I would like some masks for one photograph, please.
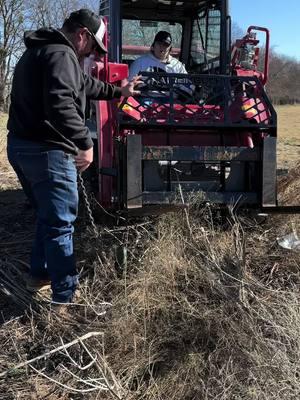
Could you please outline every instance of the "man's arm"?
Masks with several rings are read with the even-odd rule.
[[[43,91],[44,119],[58,132],[58,136],[62,135],[73,143],[81,150],[89,150],[93,145],[88,129],[84,124],[84,118],[83,111],[75,101],[78,97],[79,93],[79,89],[83,83],[82,72],[75,56],[66,51],[50,53],[44,60],[43,71]]]
[[[173,71],[174,73],[178,73],[187,74],[187,72],[184,64],[178,60],[175,59],[175,58],[171,58],[173,59],[174,66],[173,64]]]
[[[184,64],[180,62],[179,74],[180,73],[188,74],[187,73],[187,72]]]
[[[110,100],[114,98],[119,98],[122,96],[122,92],[121,88],[115,85],[104,82],[92,77],[84,72],[83,75],[85,84],[85,88],[87,97],[93,100]]]
[[[140,94],[140,91],[135,90],[135,86],[141,83],[140,76],[134,76],[125,86],[121,87],[111,84],[103,82],[92,77],[84,73],[84,77],[86,85],[86,91],[87,97],[93,100],[110,100],[114,98],[120,98],[121,96],[126,97],[134,96]]]

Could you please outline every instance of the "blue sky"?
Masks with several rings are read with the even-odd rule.
[[[300,61],[300,0],[283,0],[229,0],[230,8],[230,12],[233,22],[237,23],[245,32],[249,25],[253,25],[265,27],[270,30],[270,41],[276,52],[293,57]]]

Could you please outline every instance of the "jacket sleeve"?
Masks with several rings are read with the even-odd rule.
[[[60,134],[75,144],[78,149],[85,150],[91,148],[93,144],[88,128],[84,125],[84,118],[83,111],[84,103],[82,107],[74,101],[78,98],[79,90],[84,83],[82,77],[82,72],[75,56],[65,51],[50,53],[44,60],[43,69],[43,95],[44,115],[45,121],[49,124]]]
[[[175,65],[174,66],[174,72],[176,73],[180,73],[187,74],[187,72],[184,64],[178,60],[175,61],[177,61]]]
[[[121,88],[115,85],[100,81],[84,73],[83,74],[85,85],[86,95],[89,99],[98,100],[110,100],[114,98],[120,98],[121,96]]]
[[[184,64],[182,63],[180,63],[179,73],[187,74],[187,72]]]

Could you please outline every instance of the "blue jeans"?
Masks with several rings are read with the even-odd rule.
[[[73,157],[60,150],[52,150],[39,143],[20,139],[9,134],[7,151],[9,161],[17,175],[25,193],[36,211],[37,221],[36,233],[31,255],[31,276],[40,279],[51,279],[52,299],[56,302],[70,302],[72,298],[78,283],[73,246],[73,236],[74,229],[73,224],[77,216],[78,205],[77,172]]]

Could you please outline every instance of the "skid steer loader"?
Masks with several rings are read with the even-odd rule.
[[[97,147],[96,184],[97,199],[103,208],[127,212],[139,212],[166,209],[188,203],[191,196],[197,195],[201,201],[225,205],[232,204],[266,210],[277,210],[276,165],[277,115],[264,89],[268,78],[269,30],[251,25],[244,37],[231,46],[231,25],[227,0],[100,0],[99,14],[106,17],[107,33],[104,39],[110,52],[104,57],[94,60],[89,66],[90,73],[97,78],[121,85],[127,78],[131,63],[138,57],[148,51],[155,35],[160,30],[171,32],[173,39],[172,55],[185,64],[188,74],[169,74],[162,72],[141,72],[143,83],[140,96],[113,101],[99,101],[90,105],[88,120]],[[257,32],[265,37],[265,53],[260,58]]]

